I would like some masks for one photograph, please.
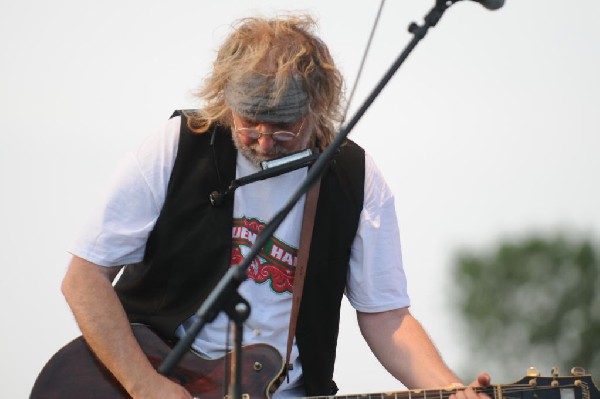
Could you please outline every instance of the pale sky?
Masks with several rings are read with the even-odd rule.
[[[420,319],[450,366],[456,368],[468,357],[465,338],[451,312],[448,273],[453,252],[459,247],[484,248],[499,238],[562,229],[600,237],[600,156],[600,3],[595,0],[507,0],[503,9],[492,12],[471,1],[459,2],[450,9],[416,49],[350,135],[373,156],[394,191],[413,313]],[[0,3],[0,81],[1,177],[4,190],[0,218],[2,233],[0,300],[3,322],[0,344],[3,397],[26,398],[40,369],[53,353],[80,333],[59,290],[69,257],[66,250],[121,157],[166,120],[173,110],[197,106],[190,93],[201,83],[232,20],[246,16],[306,9],[319,20],[320,32],[351,87],[379,4],[373,1],[219,1],[114,1],[34,1]],[[351,115],[411,38],[406,29],[412,20],[421,23],[433,0],[387,1],[353,104]],[[335,378],[343,393],[377,392],[402,389],[370,355],[357,329],[353,311],[344,307]],[[517,380],[531,364],[524,353],[522,370],[513,371]]]

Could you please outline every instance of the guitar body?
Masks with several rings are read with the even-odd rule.
[[[67,398],[86,399],[117,399],[130,397],[108,370],[99,362],[82,337],[78,337],[56,353],[42,369],[32,389],[30,399],[63,399]],[[225,358],[211,360],[201,357],[192,351],[188,351],[169,376],[182,385],[195,396],[205,399],[222,399],[227,393],[227,387],[223,384],[228,374],[226,369],[231,363]],[[265,344],[256,344],[243,347],[242,363],[242,392],[253,398],[269,398],[269,389],[283,370],[283,360],[279,352],[272,346]],[[148,328],[142,325],[132,325],[134,334],[153,366],[158,368],[171,349],[168,345]]]

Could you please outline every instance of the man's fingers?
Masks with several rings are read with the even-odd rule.
[[[490,385],[491,383],[491,379],[490,375],[486,372],[481,372],[483,373],[479,374],[475,382],[473,383],[477,385],[471,385],[474,386],[480,386],[485,387]]]

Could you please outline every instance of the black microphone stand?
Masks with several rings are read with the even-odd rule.
[[[180,360],[206,323],[212,322],[219,312],[223,310],[237,323],[236,331],[240,332],[236,334],[234,347],[236,351],[241,348],[241,324],[246,320],[250,311],[249,304],[238,294],[237,290],[241,283],[247,278],[246,271],[250,264],[274,233],[297,202],[318,179],[351,131],[421,39],[425,36],[429,28],[436,25],[446,9],[459,0],[453,0],[443,1],[437,0],[435,5],[424,18],[424,24],[420,26],[414,22],[410,24],[409,31],[414,36],[348,123],[342,127],[331,144],[320,155],[309,170],[305,178],[286,204],[265,227],[252,246],[248,255],[242,263],[229,269],[198,310],[196,314],[196,318],[180,341],[175,345],[158,369],[161,374],[169,375],[173,368]],[[241,353],[234,354],[236,375],[234,376],[233,399],[242,399],[241,382]]]

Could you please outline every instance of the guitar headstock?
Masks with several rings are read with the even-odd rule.
[[[534,368],[529,368],[526,376],[513,384],[508,385],[502,389],[502,397],[518,398],[523,399],[600,399],[600,392],[594,383],[591,376],[586,374],[584,369],[576,367],[571,370],[571,376],[560,376],[556,368],[552,369],[551,376],[541,376],[540,372]],[[523,387],[518,391],[515,387]]]

